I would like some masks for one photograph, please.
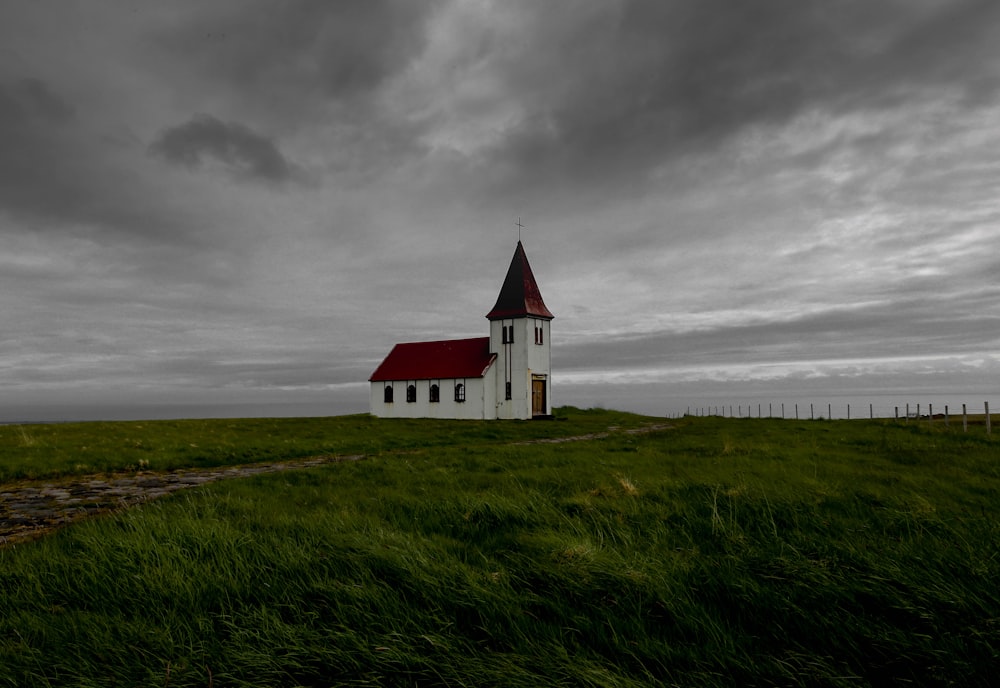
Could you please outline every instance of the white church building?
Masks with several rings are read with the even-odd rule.
[[[482,419],[527,419],[551,416],[551,373],[550,324],[554,317],[544,304],[522,245],[519,240],[495,306],[485,317],[490,321],[489,337],[396,344],[370,377],[370,412],[379,417]]]

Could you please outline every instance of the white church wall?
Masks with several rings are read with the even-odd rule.
[[[489,369],[482,380],[483,386],[483,408],[484,418],[489,419],[495,419],[498,417],[496,412],[497,390],[497,378],[496,371],[497,367],[495,362]]]
[[[525,335],[528,339],[527,367],[540,374],[548,374],[551,366],[549,341],[550,337],[550,320],[527,318]],[[536,326],[540,330],[541,344],[535,344],[535,330]]]
[[[528,317],[491,320],[491,350],[497,353],[496,370],[496,417],[504,419],[528,419],[532,417],[532,375],[546,375],[547,392],[546,397],[547,404],[546,413],[551,413],[550,360],[550,321]],[[504,327],[513,327],[513,342],[504,342]],[[511,384],[511,399],[506,399],[506,383],[509,377]],[[541,328],[541,343],[536,343],[535,327]]]
[[[526,337],[532,337],[528,345],[527,358],[527,379],[528,411],[530,417],[531,411],[531,395],[533,374],[545,376],[546,392],[546,406],[544,413],[548,416],[552,411],[551,364],[550,329],[551,320],[528,318],[526,324]],[[538,327],[540,340],[536,343],[535,327]]]
[[[377,382],[372,382],[370,390],[370,408],[373,416],[388,418],[434,418],[481,419],[485,417],[484,409],[493,407],[490,399],[490,406],[486,406],[486,385],[483,378]],[[465,384],[465,401],[455,401],[455,383]],[[430,402],[430,384],[439,384],[439,402]],[[416,401],[407,402],[407,387],[412,384],[416,387]],[[384,402],[384,389],[390,384],[393,388],[393,401],[389,403]]]

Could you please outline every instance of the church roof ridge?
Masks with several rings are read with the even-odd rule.
[[[490,337],[476,337],[474,338],[400,343],[395,346],[369,378],[371,382],[397,380],[471,378],[483,377],[497,356],[490,351]]]
[[[530,316],[552,320],[554,316],[545,305],[534,277],[521,241],[519,240],[495,305],[486,316],[489,320]]]

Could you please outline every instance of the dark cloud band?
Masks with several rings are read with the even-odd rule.
[[[293,165],[282,155],[274,141],[239,123],[222,121],[210,115],[199,114],[186,123],[164,130],[150,147],[151,152],[174,164],[197,167],[207,158],[220,162],[236,176],[264,182],[283,183],[293,180],[296,176]]]

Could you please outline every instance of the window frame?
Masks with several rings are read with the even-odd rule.
[[[514,328],[513,324],[509,325],[502,325],[502,344],[509,344],[514,343]]]

